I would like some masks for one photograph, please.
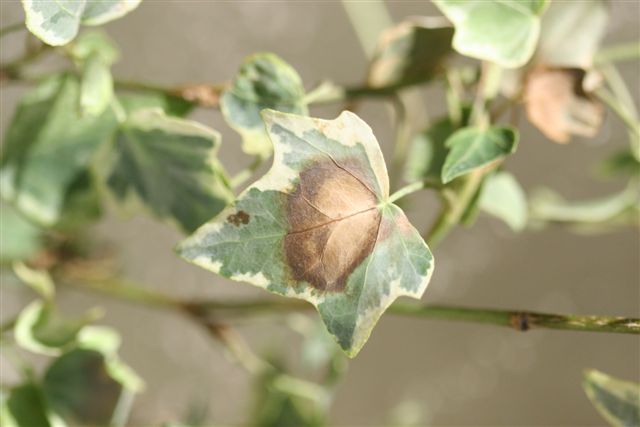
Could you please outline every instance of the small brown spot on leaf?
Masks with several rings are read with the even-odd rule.
[[[236,213],[229,216],[228,215],[227,221],[237,227],[241,225],[241,224],[245,225],[249,223],[250,215],[245,212],[241,210]]]
[[[298,187],[287,199],[286,208],[289,231],[284,241],[286,261],[295,280],[307,282],[317,289],[324,291],[339,291],[343,290],[350,275],[372,251],[377,239],[382,214],[377,207],[378,199],[362,178],[363,174],[360,166],[357,161],[344,161],[339,164],[328,158],[311,163],[301,172]]]
[[[591,137],[597,133],[602,122],[603,114],[602,105],[588,95],[583,88],[585,72],[579,69],[559,68],[550,68],[541,66],[534,69],[529,73],[525,86],[525,106],[529,120],[543,133],[553,141],[561,143],[568,143],[572,135]]]

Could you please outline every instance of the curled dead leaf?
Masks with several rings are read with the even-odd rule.
[[[597,133],[602,123],[604,110],[601,104],[590,96],[588,90],[593,90],[593,84],[584,84],[593,81],[584,70],[573,68],[552,68],[544,66],[538,66],[529,72],[524,85],[524,101],[529,121],[537,127],[545,136],[558,143],[568,143],[573,135],[592,137]]]

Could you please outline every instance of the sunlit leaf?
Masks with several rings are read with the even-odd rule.
[[[115,127],[115,118],[109,110],[97,117],[80,115],[78,104],[80,85],[76,78],[69,74],[48,79],[23,97],[18,106],[5,138],[0,175],[0,188],[3,198],[10,201],[15,207],[31,219],[41,224],[49,226],[54,225],[62,216],[66,201],[70,196],[69,191],[87,171],[99,145],[109,139]]]
[[[492,127],[485,129],[473,127],[467,127],[457,131],[447,139],[446,146],[450,149],[442,169],[442,182],[447,183],[455,178],[492,163],[503,158],[516,150],[518,141],[517,131],[507,127]]]
[[[389,201],[387,171],[379,146],[370,128],[354,114],[345,111],[335,120],[323,120],[269,111],[262,113],[275,149],[274,163],[270,171],[241,194],[234,204],[180,245],[179,251],[184,258],[200,266],[235,280],[248,282],[278,294],[307,300],[316,307],[329,331],[349,356],[355,356],[366,341],[373,327],[386,308],[398,297],[404,295],[419,299],[426,287],[433,269],[433,258],[425,243],[400,209]]]
[[[370,85],[374,87],[394,86],[399,87],[429,80],[442,70],[443,61],[452,50],[451,41],[453,34],[453,28],[440,19],[417,17],[405,21],[383,32],[379,40],[370,66],[368,80]]]
[[[158,217],[174,221],[184,230],[191,231],[221,211],[232,199],[233,195],[229,187],[225,173],[215,157],[220,143],[220,135],[215,131],[195,122],[168,116],[159,110],[139,110],[129,116],[118,132],[111,160],[111,171],[108,178],[109,186],[118,201],[124,201],[133,194]]]
[[[99,310],[90,310],[81,317],[71,318],[64,317],[57,312],[53,305],[39,301],[34,301],[22,310],[16,321],[15,330],[15,339],[20,346],[35,353],[55,356],[60,354],[62,350],[73,345],[80,330],[101,315]]]
[[[600,43],[605,34],[609,18],[609,6],[605,0],[592,0],[588,1],[553,1],[542,17],[542,24],[539,43],[535,56],[535,62],[551,66],[587,69],[591,67]]]
[[[577,69],[550,68],[539,66],[528,73],[524,90],[524,98],[528,119],[546,136],[555,142],[568,143],[572,135],[577,135],[585,137],[593,137],[598,131],[602,123],[604,112],[602,105],[583,90],[584,71]]]
[[[545,0],[489,0],[479,1],[457,0],[434,0],[435,4],[454,25],[456,29],[453,40],[453,47],[461,54],[475,58],[494,62],[504,67],[513,68],[524,65],[533,55],[540,32],[540,16],[549,2]]]
[[[488,177],[483,186],[479,202],[480,209],[492,215],[501,219],[515,231],[521,231],[526,226],[527,220],[527,202],[525,193],[513,175],[507,172],[500,171]]]
[[[307,115],[307,109],[304,99],[305,92],[301,79],[297,73],[291,66],[275,55],[267,53],[259,53],[246,58],[232,84],[230,88],[223,93],[221,100],[221,109],[226,121],[242,136],[243,142],[242,148],[247,153],[268,157],[272,151],[272,144],[265,129],[260,114],[263,109],[271,109],[279,111]]]
[[[137,7],[141,0],[22,0],[26,18],[25,22],[28,29],[45,43],[56,46],[63,45],[75,38],[80,28],[80,24],[89,25],[99,25],[118,18],[124,15]]]
[[[3,263],[26,260],[30,258],[37,253],[41,246],[41,233],[39,229],[8,204],[2,203],[0,206],[1,211],[0,218],[0,261]]]
[[[640,425],[640,384],[621,380],[615,378],[596,370],[589,370],[585,372],[583,380],[583,388],[591,401],[601,415],[614,427],[635,427]]]

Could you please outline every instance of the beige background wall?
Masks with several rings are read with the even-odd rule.
[[[592,367],[628,379],[640,380],[640,341],[637,337],[544,331],[523,334],[487,326],[385,316],[341,383],[331,417],[335,425],[380,425],[390,410],[403,400],[412,399],[422,408],[430,425],[603,425],[580,388],[581,371]],[[361,82],[367,62],[339,1],[146,1],[130,16],[105,26],[107,31],[120,45],[123,55],[114,72],[118,77],[167,84],[222,81],[231,78],[244,56],[257,51],[273,51],[296,67],[309,89],[325,77],[344,84]],[[637,232],[623,231],[594,237],[575,235],[561,228],[515,235],[497,221],[483,216],[474,228],[457,230],[435,253],[437,268],[423,301],[435,303],[589,314],[640,315],[640,245]],[[243,371],[227,360],[219,346],[181,317],[64,289],[60,297],[64,308],[73,312],[99,303],[109,310],[104,322],[118,328],[124,336],[123,357],[147,380],[148,390],[137,400],[133,418],[136,423],[156,423],[181,417],[190,402],[208,403],[211,421],[234,424],[244,420],[249,399],[249,380]],[[181,236],[169,227],[142,216],[124,219],[112,215],[95,229],[95,236],[114,243],[126,273],[138,281],[178,295],[217,297],[265,296],[250,286],[224,280],[176,259],[171,249]],[[525,124],[518,153],[506,163],[528,190],[543,185],[554,187],[569,198],[598,196],[621,187],[622,183],[593,181],[592,172],[600,159],[626,143],[624,131],[615,117],[609,117],[598,139],[559,146],[545,140],[538,131]],[[613,20],[606,42],[639,39],[640,2],[613,1]],[[199,110],[193,117],[223,132],[222,158],[232,172],[249,162],[239,150],[239,137],[226,126],[217,112]],[[286,345],[291,336],[276,319],[247,325],[241,328],[256,350]],[[359,113],[371,124],[387,155],[392,139],[387,108],[380,102],[367,102]],[[438,14],[428,1],[395,1],[387,3],[395,19],[417,14]],[[424,228],[436,212],[436,201],[427,195],[407,213],[418,228]],[[2,285],[2,317],[11,315],[28,302],[29,294]],[[1,120],[3,134],[23,86],[2,87]],[[0,22],[3,26],[23,18],[18,1],[2,1]],[[637,63],[626,63],[621,70],[638,98],[640,68]],[[436,91],[425,92],[427,110],[434,116],[445,110],[442,95]],[[14,35],[2,43],[2,60],[20,52],[22,38]],[[339,113],[338,107],[313,110],[313,114],[330,119]],[[3,363],[2,382],[11,378],[12,372]]]

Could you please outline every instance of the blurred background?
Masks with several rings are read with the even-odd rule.
[[[330,417],[331,425],[383,425],[399,407],[428,425],[604,425],[580,387],[583,369],[595,368],[624,379],[640,380],[640,339],[630,336],[537,330],[525,333],[488,326],[385,315],[340,383]],[[170,85],[200,82],[221,82],[231,79],[245,55],[271,50],[297,69],[308,90],[325,78],[343,84],[359,84],[366,78],[367,59],[340,1],[161,1],[145,0],[135,12],[103,28],[120,46],[122,57],[113,72],[118,78]],[[640,241],[636,231],[628,230],[590,236],[575,234],[559,226],[515,235],[500,221],[483,216],[472,229],[459,228],[435,251],[436,271],[423,300],[429,303],[532,310],[563,313],[640,316]],[[62,288],[59,297],[63,312],[79,313],[97,304],[107,309],[102,323],[114,326],[123,334],[122,356],[147,382],[147,390],[136,398],[131,424],[146,425],[181,419],[192,407],[206,408],[208,422],[236,425],[245,421],[252,401],[251,378],[228,358],[221,347],[186,319],[165,311],[140,307],[93,294]],[[126,219],[112,213],[92,231],[95,238],[112,243],[127,276],[147,286],[184,297],[231,298],[266,296],[262,290],[215,276],[177,258],[171,250],[183,235],[143,214]],[[569,199],[596,197],[622,188],[622,182],[594,180],[594,169],[600,160],[626,144],[626,132],[617,118],[609,116],[597,138],[554,145],[522,118],[520,147],[506,164],[527,190],[549,185]],[[291,348],[294,359],[299,338],[283,325],[283,316],[243,322],[239,329],[256,352],[270,352]],[[218,111],[198,110],[190,117],[221,131],[224,142],[219,156],[232,175],[251,161],[240,151],[240,137],[227,127]],[[639,39],[640,1],[612,1],[611,23],[604,44]],[[371,125],[388,159],[394,135],[387,104],[366,100],[357,112]],[[424,192],[406,212],[418,229],[424,229],[437,213],[437,199]],[[390,1],[386,4],[396,22],[410,15],[440,15],[428,1]],[[11,317],[29,302],[31,293],[3,285],[1,303],[2,317]],[[25,85],[3,85],[0,105],[3,136]],[[447,111],[443,92],[437,89],[424,89],[423,100],[430,118]],[[640,89],[640,67],[638,61],[621,64],[620,69],[638,104]],[[2,27],[24,19],[19,1],[0,2]],[[2,43],[3,62],[21,52],[24,34],[12,34]],[[311,115],[332,119],[340,113],[340,105],[313,109]],[[2,360],[2,382],[10,382],[15,374]]]

